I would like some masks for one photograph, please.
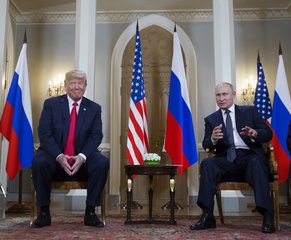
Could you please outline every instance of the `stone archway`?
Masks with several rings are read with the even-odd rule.
[[[128,26],[119,38],[114,48],[111,61],[111,71],[110,122],[110,168],[109,191],[110,197],[114,204],[119,203],[120,189],[120,170],[121,166],[120,161],[120,144],[121,122],[121,96],[120,92],[122,72],[121,66],[124,50],[130,40],[135,34],[136,26],[136,22],[134,22]],[[179,35],[180,41],[185,54],[185,62],[187,66],[186,70],[186,74],[188,81],[188,86],[190,99],[190,103],[192,107],[192,112],[195,125],[195,129],[197,129],[197,111],[198,107],[197,102],[197,65],[196,54],[191,41],[183,30],[177,25],[177,31]],[[142,30],[142,29],[152,25],[156,25],[172,33],[173,33],[175,23],[167,18],[157,15],[149,15],[139,19],[139,29]],[[195,164],[188,172],[188,189],[189,196],[195,196],[198,192],[198,168]]]

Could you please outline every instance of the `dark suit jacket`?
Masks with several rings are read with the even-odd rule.
[[[39,123],[38,132],[40,143],[40,150],[44,150],[48,153],[55,159],[59,154],[63,153],[70,122],[70,115],[67,97],[67,95],[60,96],[54,97],[45,100]],[[76,125],[75,150],[76,154],[82,153],[87,157],[89,157],[91,153],[97,150],[97,148],[100,144],[103,137],[102,130],[101,110],[101,106],[94,102],[84,97],[83,98],[79,110]]]
[[[288,130],[288,134],[286,139],[287,147],[289,151],[290,155],[291,153],[291,121],[290,121]]]
[[[250,149],[259,154],[264,154],[261,143],[270,141],[272,138],[272,131],[261,117],[256,109],[252,106],[239,106],[235,105],[235,110],[236,128],[239,133],[243,127],[248,126],[251,128],[256,130],[258,134],[257,138],[253,139],[249,137],[245,136],[241,136],[242,139]],[[223,119],[222,112],[219,108],[219,110],[213,113],[205,118],[205,135],[203,141],[203,149],[209,148],[208,149],[216,154],[224,154],[226,153],[228,142],[227,144],[226,130],[225,125]],[[211,138],[213,128],[221,124],[222,124],[223,139],[219,140],[217,144],[213,145]]]

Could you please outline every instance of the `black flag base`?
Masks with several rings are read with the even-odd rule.
[[[132,201],[131,204],[131,209],[137,209],[138,210],[143,209],[143,206],[137,202],[136,201]],[[121,207],[121,209],[126,210],[127,208],[127,203],[124,203]]]
[[[8,213],[28,213],[32,211],[31,208],[31,207],[24,203],[19,203],[15,204],[8,208],[5,212]]]
[[[19,173],[19,184],[18,199],[18,203],[13,205],[6,210],[6,213],[27,213],[32,211],[30,206],[22,202],[22,189],[23,175],[23,171],[22,169]]]
[[[161,207],[161,209],[166,210],[170,210],[171,208],[171,204],[169,200],[168,202]],[[174,203],[174,209],[177,210],[182,210],[183,208],[179,203],[175,202]]]

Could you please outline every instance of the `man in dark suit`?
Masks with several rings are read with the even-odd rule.
[[[290,155],[291,153],[291,121],[290,121],[288,129],[288,134],[286,139],[287,147],[289,151]],[[290,169],[289,171],[291,171]]]
[[[275,232],[273,217],[273,208],[269,190],[268,163],[261,145],[261,143],[270,141],[272,137],[272,132],[253,106],[238,106],[234,104],[236,94],[231,83],[221,83],[216,86],[215,92],[217,104],[220,109],[205,118],[205,135],[203,141],[203,148],[208,149],[216,155],[205,159],[201,163],[200,170],[200,185],[197,203],[203,212],[198,221],[190,226],[190,230],[199,230],[216,227],[216,221],[213,215],[215,190],[222,177],[222,175],[229,172],[236,171],[243,173],[247,182],[252,186],[254,193],[257,208],[259,213],[263,215],[263,222],[261,231],[264,233],[270,233]]]
[[[87,83],[86,73],[79,70],[73,70],[66,73],[64,85],[67,94],[60,96],[50,98],[45,100],[38,127],[38,131],[40,146],[36,152],[32,164],[32,170],[33,182],[36,192],[37,205],[41,210],[39,215],[32,225],[37,228],[51,225],[51,220],[49,204],[50,204],[51,184],[51,180],[85,180],[88,184],[84,224],[88,226],[103,227],[103,223],[99,220],[95,212],[95,207],[99,205],[102,191],[106,182],[109,165],[108,159],[97,150],[103,137],[101,115],[101,106],[83,96],[86,89]],[[72,152],[68,150],[68,137],[72,127],[75,136],[71,140]],[[69,114],[75,112],[74,125]]]

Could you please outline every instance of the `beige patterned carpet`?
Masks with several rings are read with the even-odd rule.
[[[291,216],[287,214],[281,217],[281,230],[273,234],[264,234],[260,232],[260,228],[262,219],[258,216],[252,217],[225,217],[225,225],[221,225],[217,217],[217,228],[208,230],[198,231],[190,231],[189,225],[196,221],[198,217],[189,217],[177,216],[177,225],[157,224],[140,224],[124,225],[125,216],[108,216],[106,219],[106,226],[100,229],[89,227],[83,225],[83,215],[79,214],[65,216],[56,214],[52,216],[52,226],[39,229],[34,229],[29,227],[29,215],[19,216],[7,215],[5,219],[0,219],[0,239],[60,239],[113,239],[165,239],[169,240],[176,239],[265,239],[291,239]]]

